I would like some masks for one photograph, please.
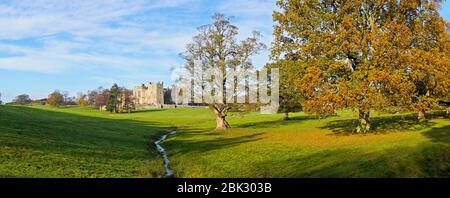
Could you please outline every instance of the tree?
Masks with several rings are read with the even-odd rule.
[[[98,90],[98,94],[96,95],[95,102],[95,106],[101,110],[104,106],[106,106],[108,98],[110,93],[108,89],[100,89],[102,90]]]
[[[80,106],[87,106],[88,104],[87,97],[88,96],[82,93],[78,93],[77,96],[76,103]]]
[[[74,96],[70,97],[67,97],[66,102],[65,100],[64,105],[77,105],[77,98]]]
[[[13,104],[22,105],[26,105],[31,103],[32,101],[29,96],[30,95],[24,94],[17,96],[12,102]]]
[[[64,100],[64,95],[58,90],[56,90],[48,96],[47,104],[54,107],[59,107],[63,105],[64,105],[65,101]]]
[[[87,101],[88,105],[92,106],[96,106],[96,105],[95,101],[97,97],[99,94],[100,93],[95,90],[91,91],[88,91],[87,97]]]
[[[0,92],[0,105],[4,104],[3,103],[1,99],[2,94]]]
[[[98,100],[96,99],[101,99],[101,96],[98,95],[100,95],[104,92],[104,88],[102,87],[98,87],[97,89],[92,91],[88,91],[87,97],[87,101],[90,106],[100,107],[101,106],[105,105],[106,103],[106,100],[104,100],[105,102],[103,105],[98,105],[100,104],[96,103],[102,100]]]
[[[69,92],[67,91],[61,91],[63,92],[59,92],[63,95],[63,100],[65,104],[66,102],[66,104],[70,101],[69,96]]]
[[[125,88],[121,88],[120,91],[121,94],[120,99],[120,104],[119,106],[120,112],[124,111],[130,113],[135,108],[134,103],[132,96],[133,96],[133,91]]]
[[[261,49],[265,47],[259,40],[260,35],[258,32],[254,32],[252,37],[246,39],[237,43],[238,28],[230,22],[229,18],[222,14],[216,14],[212,17],[213,23],[198,28],[199,34],[193,37],[193,41],[186,46],[186,50],[182,55],[186,62],[185,66],[188,71],[195,73],[194,69],[196,62],[200,61],[202,65],[201,72],[213,69],[219,70],[222,76],[220,77],[216,76],[217,84],[223,89],[216,93],[222,95],[222,101],[211,101],[210,107],[214,112],[216,116],[216,130],[224,130],[230,127],[226,119],[227,114],[230,109],[232,104],[227,102],[226,97],[227,95],[226,90],[230,83],[224,78],[230,70],[245,69],[243,70],[252,68],[252,64],[250,58],[253,55],[258,53]],[[213,79],[199,79],[204,83],[210,83]]]
[[[450,26],[440,17],[438,8],[440,2],[432,2],[425,2],[417,2],[409,7],[401,7],[401,12],[415,17],[407,18],[404,21],[408,21],[407,26],[411,33],[409,37],[410,44],[412,48],[406,56],[409,58],[408,73],[408,78],[415,84],[415,90],[412,99],[412,109],[418,112],[418,120],[424,120],[426,111],[430,110],[438,106],[439,100],[447,98],[450,88],[450,43],[450,34],[444,29]]]
[[[402,1],[389,0],[371,1],[366,0],[358,1],[323,1],[307,0],[303,1],[289,0],[278,0],[277,5],[282,9],[273,13],[274,20],[278,23],[275,27],[275,37],[273,54],[282,60],[286,55],[297,57],[299,70],[305,74],[298,78],[297,86],[307,100],[303,105],[306,112],[330,115],[337,109],[348,108],[358,109],[359,123],[357,131],[367,132],[371,129],[370,116],[370,111],[374,109],[382,109],[386,107],[396,107],[400,109],[406,109],[413,103],[412,97],[417,85],[408,77],[417,70],[414,65],[428,65],[430,68],[439,64],[427,64],[431,57],[435,60],[441,58],[448,61],[448,52],[438,47],[429,52],[429,57],[424,59],[416,57],[421,48],[417,46],[418,40],[412,35],[421,34],[437,43],[448,45],[448,39],[441,36],[429,38],[427,34],[414,28],[414,23],[437,27],[443,25],[443,21],[433,7],[433,3],[429,1],[406,0]],[[435,16],[436,21],[426,20],[427,17],[419,17],[419,13],[424,14],[429,13]],[[419,10],[429,10],[424,13]]]
[[[301,110],[301,102],[302,98],[297,86],[295,85],[300,75],[300,71],[299,71],[295,60],[279,60],[278,62],[268,65],[268,67],[273,68],[278,68],[280,72],[280,86],[279,90],[280,100],[279,112],[283,114],[283,120],[289,120],[289,112],[297,112]]]
[[[113,112],[117,113],[119,110],[118,105],[120,104],[119,102],[120,94],[120,90],[117,84],[114,84],[111,88],[109,94],[106,104],[106,110],[112,113]]]

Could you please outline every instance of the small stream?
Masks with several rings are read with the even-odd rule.
[[[165,150],[160,144],[162,142],[167,139],[170,135],[172,135],[176,134],[176,131],[173,131],[168,134],[163,135],[158,141],[154,142],[158,151],[161,155],[162,156],[165,169],[166,173],[165,176],[168,177],[173,177],[173,171],[170,167],[169,165],[170,161],[169,160],[167,154]]]

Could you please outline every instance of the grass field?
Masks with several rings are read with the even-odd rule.
[[[152,143],[162,134],[175,129],[179,132],[161,144],[167,151],[176,177],[450,177],[450,120],[440,117],[436,114],[427,122],[416,122],[413,115],[401,114],[397,115],[381,114],[372,114],[376,133],[365,135],[356,135],[347,133],[355,124],[355,113],[351,111],[342,111],[336,116],[322,120],[300,113],[293,114],[291,121],[281,121],[281,115],[263,115],[256,113],[229,115],[229,121],[233,128],[225,132],[214,131],[215,119],[208,109],[171,109],[151,110],[127,114],[111,114],[93,109],[76,107],[59,109],[42,106],[23,107],[15,106],[0,106],[0,177],[162,177],[164,171],[161,160]]]

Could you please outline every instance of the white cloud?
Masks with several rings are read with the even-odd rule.
[[[126,18],[143,12],[158,8],[177,6],[187,1],[183,0],[171,1],[166,0],[152,1],[137,0],[133,1],[114,0],[110,1],[86,1],[78,0],[66,1],[39,0],[35,1],[3,1],[0,5],[0,54],[20,53],[20,56],[0,56],[0,68],[5,69],[23,70],[50,73],[62,72],[71,67],[79,67],[85,65],[106,65],[118,68],[124,68],[141,67],[147,65],[151,58],[133,58],[128,54],[138,55],[153,51],[161,53],[166,53],[179,51],[187,40],[185,36],[177,33],[162,34],[154,30],[145,30],[145,24],[136,23]],[[43,46],[27,44],[6,44],[2,41],[15,41],[29,38]]]
[[[18,1],[2,0],[0,4],[0,69],[4,69],[58,74],[74,70],[90,71],[91,80],[102,83],[110,83],[115,80],[130,84],[144,80],[169,80],[170,76],[166,76],[160,71],[149,71],[148,67],[158,70],[179,66],[182,62],[178,57],[178,53],[182,52],[187,44],[196,33],[196,27],[205,23],[205,12],[221,12],[236,17],[235,23],[239,26],[242,38],[249,36],[253,30],[261,31],[264,35],[263,42],[269,46],[272,38],[271,11],[275,3],[274,0],[267,1],[259,0],[244,1],[228,0],[221,2],[212,2],[216,7],[204,8],[205,2],[193,0],[135,0],[131,1],[123,0],[96,1],[76,0],[60,1],[50,0]],[[267,50],[260,55],[253,57],[256,66],[262,66],[267,60]],[[102,71],[112,69],[119,72],[106,78]],[[175,9],[168,12],[163,12],[158,8],[166,8]]]

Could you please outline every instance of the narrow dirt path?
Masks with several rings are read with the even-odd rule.
[[[177,134],[176,133],[176,131],[173,131],[168,134],[163,135],[160,139],[154,142],[158,151],[161,155],[163,159],[164,166],[166,173],[165,177],[173,177],[173,171],[170,167],[169,164],[170,162],[168,158],[167,154],[165,150],[160,144],[161,143],[165,140],[171,135]]]

